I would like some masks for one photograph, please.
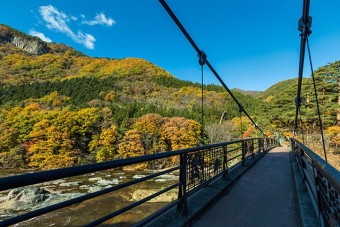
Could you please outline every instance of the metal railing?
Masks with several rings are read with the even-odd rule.
[[[228,173],[233,169],[245,163],[250,159],[268,149],[280,145],[276,140],[268,138],[252,138],[243,140],[222,143],[175,151],[163,152],[155,154],[132,158],[111,161],[94,164],[38,172],[0,178],[0,191],[3,191],[49,181],[87,174],[105,170],[124,167],[147,162],[168,159],[174,160],[176,165],[168,169],[157,172],[139,179],[135,179],[98,191],[90,193],[71,199],[9,218],[0,222],[0,226],[6,226],[21,222],[66,207],[121,189],[167,174],[176,172],[180,175],[178,182],[160,190],[159,191],[140,200],[129,204],[111,213],[89,223],[85,226],[94,226],[111,219],[160,195],[165,193],[173,189],[178,189],[178,198],[174,201],[165,206],[143,220],[140,224],[145,223],[160,215],[177,204],[177,211],[183,214],[187,214],[187,201],[188,197],[217,178],[222,176],[224,179],[228,179]]]
[[[303,144],[294,139],[291,139],[291,144],[300,170],[303,178],[303,181],[311,198],[313,206],[319,219],[320,226],[338,226],[340,222],[340,172],[333,167]]]

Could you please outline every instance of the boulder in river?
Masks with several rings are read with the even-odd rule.
[[[12,189],[5,198],[1,201],[0,206],[0,210],[14,210],[12,211],[25,210],[31,208],[37,205],[42,203],[48,199],[53,195],[48,191],[42,188],[31,186],[26,186],[28,187],[23,187]]]

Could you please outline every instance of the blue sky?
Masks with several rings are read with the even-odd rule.
[[[190,45],[157,0],[56,0],[52,1],[40,0],[12,0],[3,2],[0,11],[0,23],[6,24],[29,34],[34,34],[57,43],[64,43],[90,56],[116,58],[134,57],[143,58],[156,64],[165,69],[177,77],[182,79],[200,82],[200,69],[195,51]],[[263,90],[282,80],[296,77],[298,70],[299,46],[300,40],[297,28],[297,22],[302,12],[302,0],[264,0],[260,1],[244,0],[168,0],[168,3],[197,44],[202,49],[207,53],[210,62],[220,75],[229,88],[239,88],[247,90]],[[340,0],[321,1],[311,0],[311,16],[313,17],[312,34],[310,38],[314,67],[318,67],[340,59]],[[205,73],[205,83],[211,83],[220,84],[206,68]],[[309,76],[310,72],[307,66],[304,75]]]

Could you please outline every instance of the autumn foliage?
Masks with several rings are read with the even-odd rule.
[[[3,167],[25,166],[42,169],[49,169],[72,166],[92,161],[98,162],[116,159],[134,157],[169,150],[181,149],[199,145],[200,127],[199,123],[183,118],[165,118],[156,114],[147,114],[131,121],[126,131],[119,130],[113,122],[111,110],[106,107],[101,109],[97,108],[70,108],[68,104],[69,98],[54,92],[39,99],[27,99],[23,107],[15,107],[2,110],[0,127],[4,133],[0,134],[0,162]],[[149,168],[145,164],[144,168]]]
[[[0,167],[9,168],[28,168],[49,169],[152,154],[163,151],[183,149],[209,143],[217,143],[236,139],[261,136],[255,126],[240,112],[238,106],[220,85],[203,85],[204,129],[198,122],[202,121],[201,109],[202,95],[201,84],[177,79],[165,70],[146,60],[135,58],[116,59],[102,58],[91,58],[63,44],[45,43],[37,38],[26,35],[7,26],[0,24]],[[269,136],[286,139],[291,137],[295,114],[296,78],[277,83],[265,91],[250,97],[247,92],[232,91],[234,95],[265,133]],[[327,145],[327,152],[337,160],[340,152],[340,131],[339,94],[340,60],[315,70],[315,75]],[[319,132],[311,79],[303,78],[302,102],[299,135],[302,140],[302,131],[307,134],[306,139],[311,138],[308,146],[315,146],[315,151],[321,147],[318,138]],[[40,54],[31,54],[11,44],[13,34],[29,41],[37,41],[46,49]],[[153,168],[153,166],[164,167],[169,163],[149,163],[135,167],[139,169]]]

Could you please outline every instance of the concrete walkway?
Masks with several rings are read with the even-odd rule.
[[[295,190],[289,153],[289,148],[283,147],[279,147],[272,150],[260,160],[240,178],[230,190],[228,194],[217,202],[208,210],[204,213],[202,217],[192,225],[196,227],[233,226],[243,227],[241,226],[280,227],[290,227],[299,226],[299,219]]]

